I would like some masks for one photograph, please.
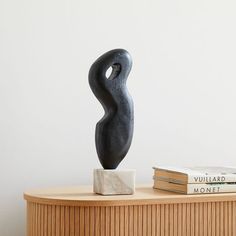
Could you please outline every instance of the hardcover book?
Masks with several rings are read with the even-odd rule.
[[[158,179],[164,181],[182,184],[193,183],[219,183],[232,182],[236,182],[236,168],[230,167],[211,167],[213,166],[207,167],[182,167],[164,166],[161,166],[157,167],[153,167],[154,169],[154,179]]]
[[[160,180],[158,180],[154,182],[154,188],[163,190],[168,191],[181,193],[188,194],[206,194],[219,193],[223,193],[236,192],[236,183],[215,183],[195,184],[180,184],[162,181]]]

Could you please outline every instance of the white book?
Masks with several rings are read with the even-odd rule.
[[[225,193],[236,192],[236,183],[216,183],[196,184],[188,184],[182,185],[184,184],[179,184],[162,181],[157,180],[157,181],[154,182],[154,188],[158,189],[163,190],[169,191],[182,193],[187,194],[200,194]]]
[[[154,179],[159,179],[165,181],[174,182],[183,184],[190,183],[217,183],[232,182],[236,182],[236,168],[224,166],[224,167],[209,166],[189,167],[166,166],[160,166],[156,167],[152,167],[154,168]]]

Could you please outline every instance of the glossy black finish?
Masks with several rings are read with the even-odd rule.
[[[133,135],[133,124],[134,120],[133,103],[132,99],[128,92],[126,85],[126,81],[132,66],[132,60],[130,54],[126,51],[122,49],[115,49],[104,54],[95,61],[91,67],[89,73],[89,83],[93,92],[104,108],[105,113],[102,119],[97,123],[95,136],[96,148],[99,159],[104,169],[115,169],[126,155],[130,147]],[[112,74],[107,78],[106,73],[109,67],[112,67]]]

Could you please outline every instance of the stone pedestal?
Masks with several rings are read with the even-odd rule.
[[[93,187],[94,192],[98,194],[107,195],[115,195],[124,194],[126,195],[130,194],[134,194],[135,190],[135,170],[128,169],[126,170],[116,170],[118,169],[112,170],[98,169],[94,169],[93,178],[94,178]]]

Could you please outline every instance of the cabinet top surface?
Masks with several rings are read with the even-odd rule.
[[[80,206],[111,206],[134,205],[157,204],[191,203],[196,202],[206,202],[229,201],[236,201],[236,193],[205,194],[197,195],[187,195],[153,189],[151,185],[145,185],[136,187],[136,191],[134,195],[118,195],[104,196],[93,193],[92,186],[84,186],[53,188],[43,189],[28,191],[24,193],[24,198],[29,202],[33,202],[42,204],[57,205]]]

